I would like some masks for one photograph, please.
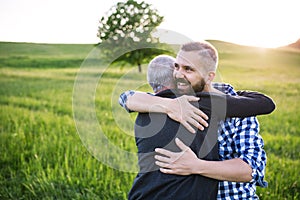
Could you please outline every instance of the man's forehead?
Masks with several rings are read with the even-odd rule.
[[[176,63],[180,65],[197,66],[199,63],[199,59],[200,59],[199,55],[197,51],[184,51],[180,50],[177,55],[176,58]]]

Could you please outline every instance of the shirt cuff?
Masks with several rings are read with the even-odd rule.
[[[265,188],[268,187],[268,182],[264,180],[263,181],[264,177],[265,176],[261,176],[258,169],[255,167],[254,166],[252,162],[246,158],[244,157],[240,157],[240,159],[241,159],[248,164],[252,168],[252,172],[251,177],[252,175],[252,180],[250,182],[254,183],[258,186]]]
[[[119,104],[128,112],[133,112],[132,110],[128,109],[128,107],[126,105],[127,101],[129,97],[135,94],[135,91],[131,90],[129,90],[124,92],[120,95],[119,100]]]

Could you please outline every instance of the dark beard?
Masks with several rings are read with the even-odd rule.
[[[193,87],[193,89],[195,93],[200,92],[202,92],[203,91],[206,84],[207,83],[203,80],[205,79],[201,79],[201,80],[198,84]]]
[[[203,80],[205,79],[200,79],[202,80],[193,87],[191,86],[190,82],[185,79],[180,78],[175,80],[175,84],[176,86],[178,82],[185,83],[189,85],[190,85],[190,87],[189,91],[182,91],[178,90],[179,93],[182,94],[195,95],[195,93],[200,92],[202,92],[203,91],[206,84],[207,83]]]

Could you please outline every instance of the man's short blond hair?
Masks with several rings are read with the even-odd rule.
[[[188,52],[191,51],[197,52],[198,54],[201,58],[201,60],[204,64],[205,69],[207,72],[210,71],[216,71],[218,63],[218,53],[215,47],[211,44],[205,41],[200,41],[202,42],[192,42],[184,44],[181,46],[181,50],[184,51]]]

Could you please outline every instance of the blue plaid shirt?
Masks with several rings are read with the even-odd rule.
[[[245,118],[228,118],[224,121],[222,121],[218,132],[219,152],[220,160],[227,160],[235,158],[240,158],[252,167],[252,181],[244,183],[240,182],[219,181],[218,199],[245,199],[250,200],[259,199],[256,193],[256,185],[263,187],[267,187],[267,182],[264,181],[264,177],[267,158],[263,148],[264,144],[262,137],[259,134],[259,124],[256,117],[249,117]],[[237,95],[232,86],[221,83],[214,83],[213,86],[217,89],[227,94]],[[133,95],[135,91],[127,91],[121,94],[119,100],[120,105],[130,112],[126,106],[126,102],[129,96]]]
[[[259,199],[256,193],[256,185],[263,187],[267,187],[267,182],[264,181],[264,177],[266,164],[267,159],[266,154],[263,148],[264,144],[262,137],[259,134],[259,125],[258,121],[256,117],[249,117],[245,118],[228,118],[221,123],[219,130],[218,143],[219,141],[219,152],[220,160],[227,160],[235,158],[240,158],[252,167],[252,181],[244,183],[242,182],[235,182],[221,181],[219,184],[218,199]],[[218,83],[214,83],[213,86],[217,89],[227,94],[237,95],[231,86],[227,84]]]
[[[133,95],[135,92],[136,91],[130,90],[129,90],[124,92],[120,95],[119,99],[119,103],[122,107],[126,109],[127,112],[132,112],[131,109],[130,111],[126,105],[126,103],[129,97]]]

